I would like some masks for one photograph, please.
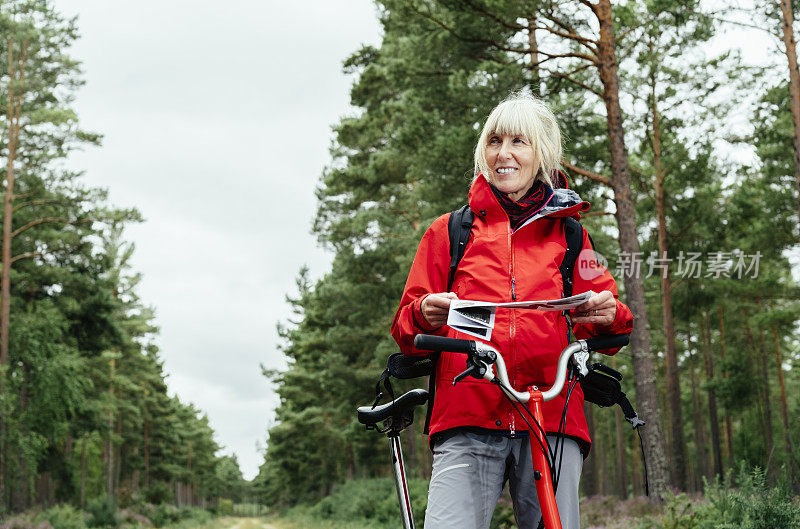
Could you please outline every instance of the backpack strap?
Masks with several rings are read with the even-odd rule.
[[[562,262],[559,268],[562,278],[564,297],[568,297],[572,296],[573,290],[573,277],[575,265],[578,257],[583,248],[583,227],[578,221],[571,217],[564,217],[563,224],[567,249]]]
[[[451,290],[454,280],[455,273],[459,263],[463,257],[473,223],[474,216],[468,204],[463,206],[459,209],[451,212],[448,223],[448,228],[450,243],[450,255],[451,257],[448,276],[447,293]]]

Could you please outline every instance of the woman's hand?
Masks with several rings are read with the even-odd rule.
[[[429,294],[423,301],[421,305],[422,314],[428,324],[435,328],[438,328],[445,324],[447,320],[451,300],[458,299],[456,294],[451,292]]]
[[[606,290],[592,296],[589,300],[572,310],[573,315],[572,320],[573,323],[589,323],[604,326],[608,326],[612,324],[616,317],[616,300],[610,291]]]

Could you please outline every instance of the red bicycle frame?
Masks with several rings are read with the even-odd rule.
[[[545,526],[549,529],[562,529],[561,522],[555,497],[551,473],[546,454],[542,448],[548,445],[542,428],[538,428],[529,432],[530,436],[535,436],[539,439],[539,443],[530,442],[536,489],[540,507]],[[531,386],[526,389],[530,395],[529,408],[536,420],[535,424],[544,424],[542,408],[543,397],[537,386]]]

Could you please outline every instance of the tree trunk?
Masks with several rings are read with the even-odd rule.
[[[623,430],[623,415],[620,408],[614,407],[615,427],[616,449],[618,477],[617,484],[617,491],[620,497],[624,499],[628,497],[628,475],[625,432]],[[611,362],[612,367],[616,369],[616,357],[612,357]]]
[[[536,23],[536,15],[534,14],[527,18],[528,26],[528,44],[530,57],[531,83],[532,91],[534,95],[541,97],[542,92],[539,62],[538,44],[535,31]]]
[[[771,478],[772,474],[771,462],[774,444],[773,439],[769,385],[767,366],[766,351],[764,347],[763,333],[759,332],[761,348],[757,346],[754,335],[748,321],[749,315],[747,310],[743,309],[745,320],[745,327],[746,335],[752,349],[755,363],[760,367],[760,380],[757,384],[761,395],[763,412],[762,419],[762,429],[764,433],[765,444],[764,467],[767,472],[767,476]]]
[[[625,446],[625,434],[623,430],[623,420],[621,410],[615,408],[613,412],[615,420],[616,454],[617,463],[616,467],[618,472],[617,489],[617,494],[623,499],[628,498],[627,467],[627,460]]]
[[[722,476],[722,449],[717,405],[715,393],[709,389],[708,394],[708,404],[713,456],[713,474],[716,476]],[[704,354],[706,379],[709,383],[714,380],[714,364],[711,350],[710,329],[710,313],[704,312],[704,321],[701,321],[701,330],[704,340]]]
[[[707,437],[705,429],[705,422],[702,417],[695,374],[696,354],[694,354],[691,343],[691,324],[690,322],[687,329],[690,358],[690,376],[693,419],[697,434],[695,441],[696,451],[697,469],[695,479],[692,487],[694,491],[702,490],[702,477],[709,477],[707,465],[708,460],[707,441]]]
[[[793,447],[790,435],[790,428],[788,414],[788,406],[784,376],[783,371],[783,364],[777,328],[773,328],[773,336],[775,348],[776,365],[777,369],[780,393],[781,411],[781,417],[783,425],[783,434],[785,450],[789,460],[789,469],[791,475],[796,475],[797,471]]]
[[[588,457],[584,462],[581,480],[581,484],[583,492],[586,497],[590,497],[598,494],[597,477],[598,472],[597,463],[597,449],[593,442],[592,448]],[[589,434],[594,441],[596,439],[597,433],[594,425],[593,408],[593,404],[585,400],[583,407],[587,422]]]
[[[123,447],[121,441],[115,445],[114,470],[114,484],[113,486],[114,490],[118,490],[121,482],[121,476],[123,469],[123,464],[122,451]],[[121,417],[122,413],[120,410],[115,418],[116,425],[115,430],[118,439],[122,439],[122,419]]]
[[[143,427],[143,446],[144,454],[143,452],[144,468],[144,487],[148,487],[150,483],[149,462],[150,455],[149,436],[149,422],[147,417],[145,417]]]
[[[641,496],[645,495],[645,491],[643,479],[643,472],[641,458],[641,449],[639,444],[638,435],[629,436],[632,448],[631,454],[633,454],[632,458],[631,481],[632,491],[633,497]]]
[[[766,451],[764,455],[763,466],[767,471],[767,475],[770,475],[769,461],[772,454],[772,422],[769,417],[768,411],[770,408],[768,400],[769,394],[767,387],[768,383],[762,368],[766,367],[764,355],[759,349],[749,322],[750,315],[746,309],[742,309],[744,314],[744,327],[745,335],[752,351],[752,362],[762,370],[758,379],[754,381],[758,388],[758,392],[761,398],[761,406],[755,406],[757,414],[760,410],[759,419],[761,430],[764,434],[764,443]]]
[[[596,454],[596,464],[595,462],[596,475],[597,493],[604,496],[608,494],[608,477],[607,458],[606,427],[607,421],[599,421],[595,423],[593,442],[593,450]]]
[[[618,69],[615,50],[612,10],[610,0],[601,0],[591,8],[597,17],[600,29],[600,38],[598,42],[598,69],[603,88],[603,97],[607,115],[607,127],[609,138],[612,176],[611,185],[617,210],[616,217],[619,230],[620,250],[629,256],[640,256],[633,202],[631,193],[628,157],[625,145],[619,94]],[[652,498],[656,501],[662,501],[667,491],[667,476],[663,438],[655,384],[656,379],[651,350],[642,276],[634,273],[623,273],[627,304],[632,311],[636,321],[631,338],[636,397],[647,426],[641,430],[648,464],[648,469]]]
[[[729,410],[726,410],[725,417],[725,425],[726,441],[728,456],[728,468],[732,469],[734,465],[733,436],[732,427],[732,418]],[[720,338],[721,358],[724,363],[726,352],[724,325],[724,311],[721,305],[718,308],[719,322]],[[727,373],[723,372],[723,378],[727,379]]]
[[[798,68],[798,64],[795,40],[793,30],[793,14],[791,0],[779,0],[782,14],[782,32],[789,69],[790,104],[794,131],[793,139],[795,159],[795,180],[798,197],[798,217],[800,221],[800,72]]]
[[[114,413],[112,409],[108,413],[107,423],[108,427],[107,447],[105,451],[107,457],[106,461],[107,465],[106,472],[106,493],[109,498],[113,496],[114,490],[114,475],[113,471],[114,467],[114,448],[113,444],[114,426]],[[109,390],[111,397],[110,401],[114,403],[114,394],[113,383],[115,372],[115,360],[111,359],[109,362],[110,369]]]
[[[764,388],[764,410],[766,426],[766,444],[767,460],[766,467],[768,474],[774,481],[775,475],[775,468],[773,463],[774,449],[774,444],[772,414],[771,387],[768,364],[769,363],[765,340],[764,331],[759,327],[758,331],[760,347],[760,362]],[[760,313],[764,310],[762,299],[758,295],[757,302]]]
[[[86,444],[88,440],[85,436],[82,441],[81,453],[80,472],[80,505],[81,509],[84,509],[86,504],[85,500],[86,484]]]
[[[666,352],[665,359],[665,367],[667,382],[667,395],[670,420],[672,468],[673,485],[682,490],[686,490],[686,446],[684,438],[678,361],[675,340],[675,332],[671,301],[671,284],[669,266],[661,272],[662,312]],[[665,176],[662,160],[660,125],[660,117],[657,105],[656,92],[656,81],[654,73],[651,77],[652,95],[651,107],[652,117],[652,135],[654,158],[654,187],[656,200],[657,225],[659,253],[662,259],[668,259],[667,234],[663,184]]]
[[[15,175],[14,164],[18,154],[21,107],[21,94],[15,93],[14,83],[9,83],[6,111],[7,128],[6,133],[7,148],[6,163],[6,185],[4,201],[2,244],[2,265],[0,271],[0,395],[4,396],[6,387],[5,378],[5,368],[8,363],[8,335],[10,311],[10,272],[12,255],[11,251],[13,210]],[[5,444],[6,410],[0,408],[0,496],[5,497],[5,466],[3,462],[7,459],[7,450]],[[14,39],[6,39],[8,62],[8,75],[11,80],[19,80],[20,75],[24,78],[24,62],[14,58]],[[23,60],[25,51],[23,46]]]

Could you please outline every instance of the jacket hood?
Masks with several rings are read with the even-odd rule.
[[[523,226],[545,216],[560,217],[573,217],[578,221],[581,217],[581,213],[590,209],[590,203],[582,200],[576,192],[570,189],[562,188],[553,189],[554,194],[545,206],[523,224]],[[469,203],[472,210],[479,213],[485,211],[498,213],[505,216],[505,212],[489,186],[488,181],[480,173],[471,186],[469,194]]]

